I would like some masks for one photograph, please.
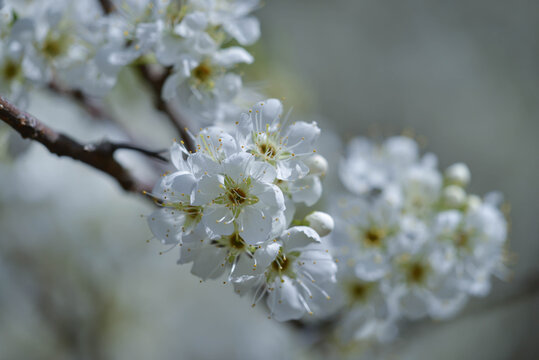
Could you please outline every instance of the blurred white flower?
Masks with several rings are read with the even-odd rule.
[[[340,310],[334,310],[342,315],[342,323],[337,332],[349,340],[370,339],[381,341],[394,337],[395,325],[400,317],[416,319],[428,316],[438,319],[454,316],[465,304],[468,296],[485,296],[490,289],[491,275],[502,277],[507,273],[504,263],[504,246],[507,234],[506,222],[499,208],[500,195],[488,195],[483,202],[477,195],[467,195],[464,189],[470,178],[468,167],[461,163],[448,167],[443,178],[437,167],[436,156],[429,154],[419,157],[417,144],[411,139],[396,136],[380,144],[361,138],[353,140],[347,157],[341,164],[340,174],[343,183],[351,193],[333,205],[331,213],[336,222],[336,229],[332,235],[333,253],[341,262],[338,275],[339,283],[332,290],[339,301]],[[363,302],[361,306],[351,304],[354,297],[360,297]]]

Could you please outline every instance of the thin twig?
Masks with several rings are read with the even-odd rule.
[[[96,119],[103,120],[111,120],[109,116],[105,112],[102,106],[79,90],[65,88],[61,86],[55,82],[50,82],[48,85],[48,89],[52,92],[59,95],[70,98],[82,108],[91,116]]]
[[[112,115],[108,114],[100,104],[79,90],[64,88],[54,82],[50,82],[48,85],[48,89],[54,93],[71,99],[76,103],[89,115],[97,120],[109,122],[125,134],[131,142],[136,142],[131,134],[129,134],[128,130],[117,121],[114,121]],[[142,148],[131,143],[115,143],[105,142],[99,146],[114,146],[114,151],[118,149],[127,149],[137,151],[150,157],[153,157],[163,161],[168,161],[161,154],[167,150],[154,151],[150,151]]]
[[[67,156],[91,166],[109,175],[115,179],[124,190],[131,192],[139,193],[150,190],[151,186],[140,182],[132,176],[130,172],[126,169],[118,162],[114,159],[114,152],[119,149],[131,149],[158,158],[163,158],[157,152],[153,152],[125,144],[115,144],[108,141],[103,141],[98,143],[82,144],[78,142],[69,136],[58,132],[47,126],[31,115],[19,109],[8,101],[4,97],[0,96],[0,119],[9,125],[14,129],[24,138],[29,138],[42,144],[52,153],[61,156]]]
[[[166,101],[162,99],[161,93],[166,79],[170,73],[170,70],[166,70],[161,75],[155,72],[147,65],[140,65],[138,68],[142,77],[149,86],[152,92],[153,92],[155,107],[166,115],[183,140],[187,149],[193,151],[195,150],[193,142],[187,131],[186,122]]]

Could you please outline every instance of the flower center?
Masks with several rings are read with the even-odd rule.
[[[196,206],[192,206],[188,205],[190,206],[185,206],[183,210],[186,215],[191,219],[197,219],[201,214],[201,208]]]
[[[466,232],[461,230],[456,233],[454,239],[456,247],[461,248],[467,248],[469,244],[469,234]]]
[[[274,144],[266,143],[259,143],[258,146],[260,154],[261,154],[268,158],[274,158],[277,152],[277,149],[272,145]]]
[[[420,262],[415,262],[411,264],[410,265],[407,270],[406,276],[409,283],[418,284],[420,284],[424,282],[426,278],[428,271],[428,269],[426,265]]]
[[[246,248],[246,244],[239,234],[238,233],[234,233],[228,237],[229,244],[228,244],[230,248],[240,251],[244,250]]]
[[[2,70],[2,74],[5,80],[9,81],[13,80],[18,77],[21,71],[21,66],[17,63],[13,61],[9,58],[4,65]]]
[[[271,271],[267,275],[267,282],[270,283],[274,281],[277,277],[281,279],[281,282],[284,282],[283,277],[284,276],[294,279],[296,276],[293,265],[294,261],[300,256],[300,253],[296,251],[291,252],[287,254],[284,254],[281,249],[275,259],[270,266]]]
[[[203,62],[204,63],[202,63],[192,70],[192,75],[201,83],[206,83],[210,78],[212,74],[212,68],[207,64]]]
[[[53,59],[66,53],[70,45],[70,39],[68,35],[63,33],[59,35],[54,35],[50,33],[48,33],[42,45],[41,50],[46,57]]]
[[[387,235],[385,230],[380,228],[372,227],[367,230],[364,234],[364,241],[367,246],[376,247],[380,247],[382,244],[383,240],[386,236]]]
[[[235,205],[239,205],[243,204],[246,200],[247,199],[247,195],[244,190],[238,187],[233,187],[235,188],[228,189],[228,197],[229,201]]]
[[[289,259],[283,254],[284,255],[278,255],[276,259],[273,261],[271,265],[273,270],[280,273],[285,272],[286,272],[290,265]]]
[[[373,286],[373,283],[356,282],[349,285],[349,295],[352,302],[366,302]]]

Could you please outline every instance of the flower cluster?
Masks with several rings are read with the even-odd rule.
[[[341,162],[340,178],[350,193],[333,207],[332,214],[336,220],[336,229],[332,238],[335,252],[339,260],[338,285],[334,290],[341,306],[347,313],[342,322],[342,338],[350,340],[373,338],[383,341],[395,335],[396,321],[401,318],[416,319],[426,316],[438,319],[451,317],[461,309],[469,296],[484,296],[489,292],[491,275],[505,276],[504,249],[507,233],[507,223],[499,207],[500,195],[492,193],[482,199],[465,191],[470,179],[470,173],[466,164],[458,163],[448,167],[442,175],[437,169],[437,161],[435,155],[427,154],[420,158],[417,143],[408,137],[392,137],[379,144],[364,138],[356,138],[350,143],[347,158]]]
[[[288,118],[282,118],[282,103],[275,99],[269,99],[255,105],[237,121],[233,133],[217,127],[204,128],[193,139],[197,148],[195,152],[189,152],[182,143],[174,143],[171,149],[171,160],[175,168],[173,172],[165,174],[150,194],[161,207],[148,217],[149,227],[157,240],[180,249],[179,264],[192,263],[191,272],[203,280],[226,276],[226,283],[231,283],[238,294],[253,293],[253,305],[265,297],[272,317],[279,320],[297,319],[322,307],[329,297],[323,287],[335,281],[337,267],[327,249],[323,246],[320,237],[328,234],[333,228],[333,219],[325,213],[314,212],[302,220],[294,219],[296,203],[312,206],[321,196],[320,178],[328,165],[321,156],[315,153],[314,145],[321,131],[315,123],[299,122],[288,124]]]
[[[30,86],[45,86],[54,81],[91,95],[102,96],[115,84],[118,74],[124,67],[134,64],[159,65],[166,77],[162,93],[163,100],[176,100],[184,111],[191,112],[205,119],[218,120],[238,111],[235,100],[242,89],[241,76],[233,71],[238,64],[252,64],[253,58],[243,47],[254,43],[260,35],[258,20],[249,14],[259,6],[259,0],[116,0],[101,2],[97,0],[31,0],[27,1],[5,0],[0,3],[0,90],[14,99],[24,96]],[[110,9],[104,9],[101,3],[110,3]]]

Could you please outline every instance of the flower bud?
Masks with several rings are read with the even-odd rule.
[[[480,197],[476,195],[469,195],[467,201],[467,206],[468,210],[474,210],[480,207],[482,203],[482,201]]]
[[[454,185],[450,185],[445,187],[443,191],[443,200],[445,205],[454,208],[458,208],[462,206],[466,203],[467,199],[466,193],[461,187]]]
[[[334,221],[332,217],[328,214],[323,212],[318,211],[314,211],[314,212],[305,217],[305,222],[312,228],[317,232],[320,237],[323,237],[329,234],[333,230],[334,226]]]
[[[326,159],[322,156],[317,154],[313,154],[302,161],[309,167],[309,174],[312,175],[317,175],[324,176],[328,168],[328,163]]]
[[[467,165],[463,163],[455,163],[447,168],[445,171],[445,178],[447,183],[453,185],[457,185],[463,187],[467,186],[471,178],[470,171]]]

